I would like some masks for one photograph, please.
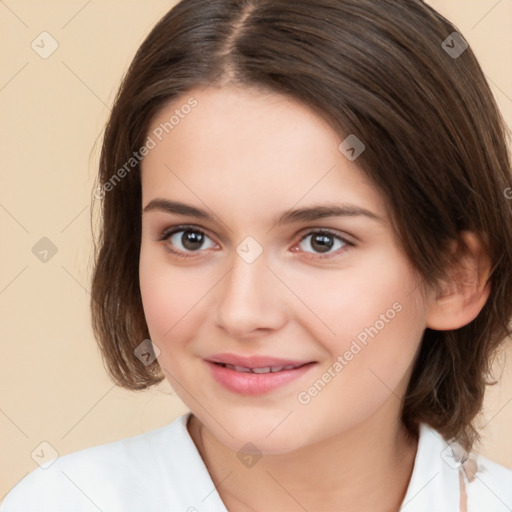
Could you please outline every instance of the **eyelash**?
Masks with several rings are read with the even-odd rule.
[[[339,256],[349,248],[355,246],[355,244],[336,233],[327,229],[319,229],[312,229],[302,236],[297,245],[302,242],[311,235],[320,234],[326,235],[341,241],[344,245],[335,252],[323,254],[306,251],[306,254],[313,254],[312,258],[317,259],[325,259]],[[203,230],[191,225],[180,225],[165,229],[159,236],[158,241],[163,242],[168,240],[173,235],[182,231],[187,232],[188,231],[201,234],[209,238],[207,234]],[[186,254],[181,251],[177,251],[167,246],[166,250],[173,254],[173,255],[183,259],[195,257],[195,254]],[[199,250],[192,253],[198,253],[203,251]]]

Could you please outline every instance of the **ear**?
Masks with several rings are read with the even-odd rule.
[[[473,232],[466,231],[461,233],[470,253],[460,255],[454,266],[449,269],[447,279],[439,284],[438,291],[431,303],[427,313],[426,326],[435,330],[454,330],[466,325],[476,318],[485,304],[490,294],[491,284],[488,280],[491,269],[491,261],[488,255],[484,244],[481,239]]]

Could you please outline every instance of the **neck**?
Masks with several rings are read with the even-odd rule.
[[[398,414],[390,414],[391,409],[396,413],[396,403],[392,408],[387,405],[376,414],[354,427],[322,441],[285,454],[265,455],[252,467],[245,467],[238,458],[238,454],[219,442],[194,415],[190,420],[189,431],[207,467],[221,497],[230,512],[275,512],[285,510],[301,512],[305,510],[309,512],[332,510],[351,512],[365,510],[398,511],[405,495],[412,472],[418,441],[410,437],[399,420]],[[389,399],[397,402],[394,395]]]

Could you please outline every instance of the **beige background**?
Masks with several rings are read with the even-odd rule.
[[[0,216],[2,255],[0,270],[1,345],[0,393],[0,499],[27,473],[38,466],[30,455],[52,451],[42,441],[49,443],[60,455],[144,432],[164,425],[187,410],[168,385],[143,392],[130,392],[114,387],[105,374],[91,330],[88,304],[91,248],[90,199],[101,133],[122,74],[145,36],[161,16],[175,3],[171,1],[114,0],[46,1],[0,0],[0,43],[3,49],[0,71],[1,151]],[[512,120],[512,0],[432,0],[432,4],[456,24],[472,46],[480,61],[510,127]],[[512,362],[507,363],[501,384],[487,392],[481,452],[512,469]],[[44,30],[58,42],[57,50],[44,60],[30,46]],[[44,236],[51,240],[58,252],[42,263],[31,250]],[[50,49],[51,40],[45,39],[45,49]]]

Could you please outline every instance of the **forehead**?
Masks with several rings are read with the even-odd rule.
[[[283,95],[233,87],[218,89],[210,87],[203,91],[196,89],[174,100],[159,111],[152,121],[148,133],[155,145],[142,160],[142,189],[144,205],[155,196],[188,198],[193,201],[216,202],[218,208],[229,208],[241,215],[245,212],[251,216],[263,207],[282,209],[303,201],[351,202],[371,208],[385,217],[385,206],[379,193],[353,161],[349,161],[338,148],[344,138],[336,133],[324,119],[302,103]]]

